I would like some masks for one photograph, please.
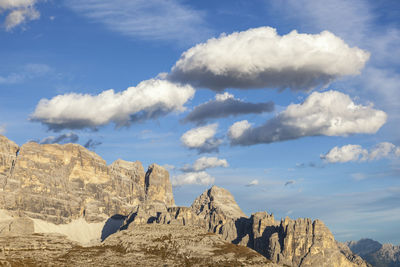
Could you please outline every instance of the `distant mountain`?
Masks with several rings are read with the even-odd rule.
[[[391,244],[383,244],[383,245],[378,242],[371,239],[362,239],[358,241],[350,241],[345,244],[350,248],[352,252],[360,256],[369,263],[376,267],[400,267],[400,246],[395,246]]]

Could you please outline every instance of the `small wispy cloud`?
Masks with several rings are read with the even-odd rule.
[[[220,159],[216,157],[201,157],[194,162],[193,165],[185,165],[181,170],[185,172],[194,172],[203,171],[207,169],[219,167],[222,167],[227,168],[229,165],[226,159]]]
[[[185,173],[172,177],[172,184],[173,186],[192,185],[209,185],[214,183],[215,179],[214,177],[210,176],[207,172],[203,171],[199,172],[189,172]]]
[[[24,0],[20,1],[12,0],[0,0],[0,13],[5,12],[6,14],[4,25],[5,31],[11,31],[16,27],[24,24],[30,21],[36,20],[40,18],[40,14],[35,5],[40,1],[38,0]]]
[[[40,77],[50,73],[53,71],[51,67],[45,64],[30,63],[25,65],[18,70],[13,72],[6,75],[0,75],[0,84],[16,84],[24,82],[29,80],[32,79]]]
[[[176,41],[184,43],[192,43],[201,40],[210,34],[206,24],[204,13],[193,9],[177,0],[132,0],[128,1],[124,0],[67,0],[66,4],[73,10],[95,22],[102,23],[109,29],[127,36],[149,40]]]
[[[257,179],[250,181],[247,185],[246,183],[246,187],[250,187],[255,186],[259,184],[259,181]]]

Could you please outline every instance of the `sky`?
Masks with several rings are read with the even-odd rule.
[[[339,241],[356,240],[367,237],[382,242],[400,243],[400,60],[400,1],[326,0],[253,0],[188,1],[182,0],[58,0],[0,0],[0,133],[21,145],[29,141],[41,143],[78,143],[97,153],[110,164],[115,160],[141,161],[145,167],[155,162],[170,170],[176,204],[189,206],[198,195],[214,184],[228,189],[247,215],[257,211],[273,213],[277,219],[306,217],[323,220]]]

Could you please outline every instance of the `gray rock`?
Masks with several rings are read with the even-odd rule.
[[[350,248],[352,252],[358,255],[368,262],[374,266],[379,267],[396,267],[400,266],[400,246],[396,246],[391,244],[383,244],[383,245],[378,242],[371,239],[362,239],[358,241],[350,241],[345,244]]]

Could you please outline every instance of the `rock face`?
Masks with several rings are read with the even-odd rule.
[[[191,207],[195,214],[205,221],[208,231],[222,235],[224,239],[231,242],[237,240],[241,227],[236,225],[236,221],[239,222],[247,217],[242,211],[229,191],[219,187],[214,186],[205,192],[197,198],[196,198]]]
[[[12,211],[19,215],[23,215],[55,223],[66,223],[83,216],[88,222],[97,222],[102,221],[115,214],[127,215],[140,203],[146,200],[164,202],[168,205],[173,205],[172,187],[166,170],[155,164],[151,166],[146,175],[140,162],[130,162],[118,160],[108,166],[104,160],[96,154],[77,144],[68,144],[64,145],[52,144],[40,145],[33,142],[25,144],[20,148],[3,136],[0,136],[0,208]]]
[[[352,252],[358,255],[368,262],[374,266],[379,267],[395,267],[400,266],[400,246],[395,246],[391,244],[383,244],[383,245],[378,242],[371,239],[362,239],[358,241],[350,241],[345,244],[350,248]]]
[[[201,227],[209,232],[219,234],[223,240],[249,247],[276,263],[288,266],[343,267],[368,266],[364,261],[350,252],[343,253],[328,228],[320,220],[301,219],[293,220],[286,218],[280,222],[275,220],[273,215],[266,212],[256,212],[249,218],[243,213],[231,194],[227,190],[214,186],[206,191],[195,200],[190,208],[180,207],[168,208],[164,205],[142,205],[130,215],[121,229],[134,229],[139,225],[150,223],[180,225]]]
[[[3,190],[7,185],[7,180],[10,176],[13,170],[15,162],[19,149],[18,145],[4,137],[5,136],[0,135],[0,190]]]
[[[172,190],[172,186],[170,182],[169,175],[168,171],[162,167],[156,164],[150,165],[145,177],[146,191],[147,201],[155,201],[159,202],[164,203],[168,206],[175,206]]]

